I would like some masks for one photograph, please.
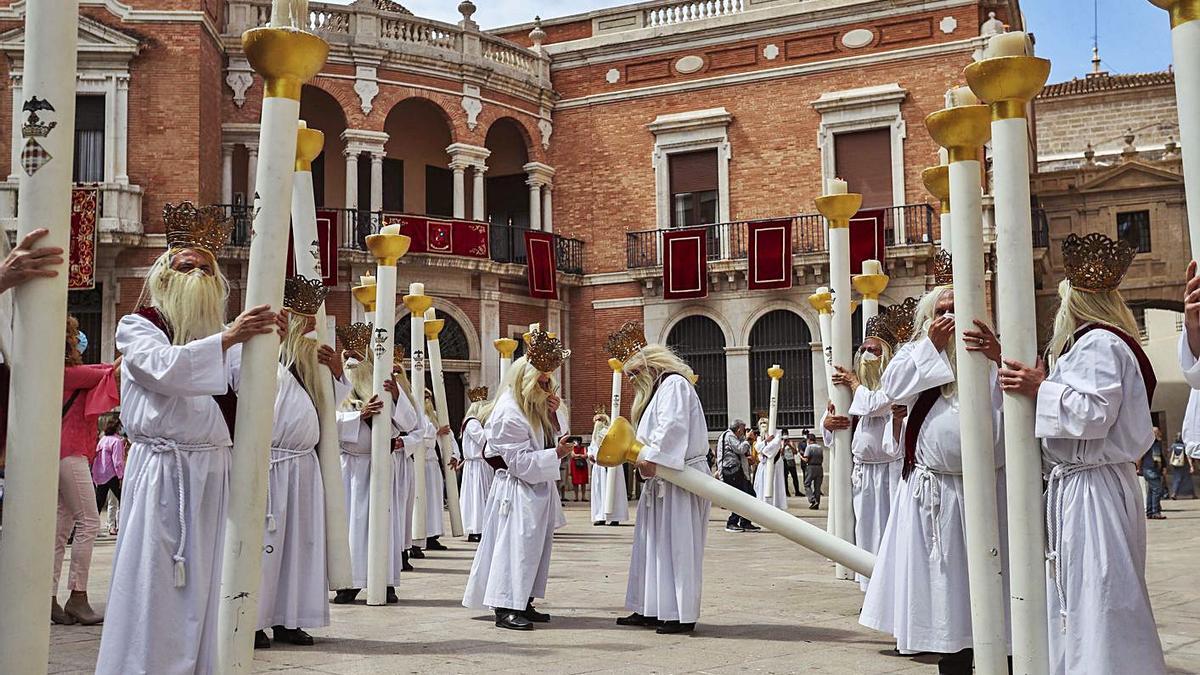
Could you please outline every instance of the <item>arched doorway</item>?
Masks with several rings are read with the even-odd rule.
[[[524,166],[529,163],[528,141],[523,129],[514,119],[504,117],[491,124],[485,139],[485,146],[491,153],[487,162],[485,209],[488,222],[492,224],[491,233],[491,244],[493,255],[500,260],[524,261],[524,248],[523,235],[518,231],[528,229],[530,224],[529,190]]]
[[[684,318],[674,325],[668,334],[666,343],[682,358],[687,362],[699,377],[696,387],[704,410],[707,426],[710,431],[718,431],[728,426],[727,383],[725,347],[725,337],[719,325],[711,318],[701,315],[692,315]]]
[[[444,319],[444,327],[438,338],[443,363],[454,361],[466,361],[470,359],[470,351],[467,336],[461,325],[447,313],[439,312],[439,318]],[[457,433],[465,414],[467,373],[463,371],[448,371],[443,373],[445,390],[448,403],[448,415],[451,428]],[[395,328],[396,345],[402,347],[406,355],[411,354],[411,318],[407,314],[397,321]],[[431,373],[427,368],[425,387],[432,391],[432,380]]]
[[[383,184],[382,207],[386,211],[449,217],[453,215],[453,174],[448,167],[449,159],[446,148],[453,143],[449,119],[444,110],[434,102],[423,98],[409,98],[398,103],[388,112],[384,129],[388,136],[383,163]],[[369,162],[367,168],[366,180],[359,179],[360,192],[370,185]],[[360,173],[364,163],[360,162]]]
[[[342,207],[345,203],[345,163],[344,156],[345,142],[341,137],[347,126],[345,116],[340,104],[331,94],[313,85],[304,85],[301,94],[301,119],[305,121],[308,127],[322,131],[325,139],[324,149],[312,165],[315,202],[318,207]]]
[[[751,409],[756,421],[759,414],[767,415],[770,402],[770,379],[766,371],[774,364],[780,365],[786,373],[780,384],[777,424],[781,428],[812,428],[814,424],[811,336],[809,328],[800,315],[788,310],[781,309],[771,311],[759,318],[750,331],[750,373]]]

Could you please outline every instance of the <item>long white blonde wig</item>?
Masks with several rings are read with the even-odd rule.
[[[179,346],[217,333],[224,329],[229,289],[228,282],[215,258],[206,252],[194,249],[212,261],[213,277],[196,270],[186,274],[171,269],[172,258],[183,251],[170,251],[159,256],[152,265],[138,300],[138,307],[151,307],[157,308],[173,332],[173,344]]]
[[[919,342],[928,336],[930,326],[937,317],[936,310],[938,302],[948,293],[953,293],[953,287],[949,285],[935,287],[926,293],[918,303],[914,313],[914,330],[911,342]],[[953,335],[945,347],[945,352],[957,379],[956,341]],[[942,396],[951,397],[957,392],[957,380],[941,387]]]
[[[878,359],[872,360],[864,359],[861,351],[854,356],[854,367],[861,384],[872,391],[876,391],[880,388],[882,375],[893,355],[891,346],[882,339],[873,337],[881,346],[881,354]]]
[[[300,383],[312,398],[319,410],[323,403],[324,392],[320,382],[320,372],[317,356],[319,345],[318,341],[308,336],[311,318],[291,312],[288,316],[287,332],[280,346],[280,361],[285,368],[295,368]]]
[[[542,374],[524,356],[515,360],[508,368],[495,399],[482,406],[479,412],[479,419],[484,422],[491,416],[496,403],[504,392],[509,391],[521,412],[533,429],[535,436],[540,436],[552,443],[555,441],[555,425],[547,404],[550,394],[558,391],[558,382],[551,376],[549,390],[543,389],[539,381]]]
[[[1139,332],[1133,313],[1126,304],[1119,290],[1097,292],[1083,291],[1072,286],[1065,278],[1059,285],[1060,304],[1055,318],[1053,335],[1047,347],[1046,360],[1048,368],[1052,368],[1062,353],[1074,344],[1074,334],[1083,326],[1094,323],[1114,326],[1137,340]]]
[[[655,384],[659,378],[668,373],[677,373],[687,378],[692,382],[696,382],[696,375],[689,365],[684,361],[669,347],[659,344],[648,344],[631,357],[624,367],[626,374],[631,370],[638,370],[637,376],[630,378],[635,390],[635,394],[631,409],[631,422],[636,426],[649,403],[653,394]]]

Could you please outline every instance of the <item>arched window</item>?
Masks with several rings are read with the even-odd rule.
[[[437,317],[444,320],[444,327],[438,338],[441,354],[443,360],[469,360],[469,346],[465,331],[455,319],[447,313],[439,312]],[[406,315],[397,322],[395,329],[395,336],[396,344],[403,347],[406,358],[411,352],[411,319],[410,315]]]
[[[671,329],[666,342],[680,357],[684,359],[699,377],[697,391],[704,409],[708,429],[713,431],[725,428],[728,424],[725,343],[723,332],[716,322],[706,316],[694,315],[682,319]]]
[[[777,423],[780,428],[797,429],[810,429],[814,424],[811,336],[808,326],[798,314],[787,310],[774,310],[761,317],[750,331],[750,366],[751,408],[756,422],[759,413],[764,416],[769,412],[770,396],[770,379],[766,371],[774,364],[780,365],[786,373],[780,384]]]

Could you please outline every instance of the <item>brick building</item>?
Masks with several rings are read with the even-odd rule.
[[[937,108],[988,35],[1020,16],[1017,0],[667,0],[647,2],[486,32],[479,30],[470,1],[459,5],[464,19],[455,25],[424,19],[387,0],[358,0],[351,5],[311,4],[311,26],[332,45],[328,64],[302,93],[301,118],[326,133],[325,153],[314,165],[318,206],[336,211],[339,272],[328,306],[339,323],[362,317],[348,290],[372,265],[361,237],[391,214],[425,214],[487,223],[490,253],[486,258],[414,253],[401,261],[400,282],[423,281],[448,325],[444,343],[450,396],[460,402],[465,385],[495,382],[499,359],[490,343],[538,321],[561,333],[575,354],[562,376],[577,428],[587,426],[592,408],[607,401],[609,377],[600,346],[606,333],[630,318],[645,321],[648,337],[677,347],[696,366],[712,429],[766,407],[769,364],[783,363],[782,425],[810,427],[815,403],[825,401],[816,316],[804,299],[828,279],[823,229],[812,204],[825,179],[839,174],[886,214],[886,264],[892,279],[884,304],[921,292],[939,233],[919,172],[938,158],[922,119]],[[241,53],[240,34],[268,20],[270,0],[82,0],[79,69],[76,179],[102,191],[96,290],[72,292],[71,307],[91,330],[96,357],[112,359],[114,323],[134,307],[147,267],[163,248],[161,205],[182,200],[226,204],[238,223],[234,242],[222,255],[240,307],[248,240],[245,204],[253,193],[262,87]],[[0,47],[9,86],[0,95],[0,123],[13,131],[1,134],[0,219],[13,229],[16,187],[13,114],[20,100],[23,0],[0,1]],[[659,247],[663,232],[682,225],[708,227],[708,297],[702,301],[664,301]],[[792,289],[748,292],[744,240],[747,220],[788,217],[793,223]],[[556,233],[559,300],[531,299],[527,290],[523,231],[530,229]]]

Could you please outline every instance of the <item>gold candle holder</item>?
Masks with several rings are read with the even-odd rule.
[[[433,302],[433,297],[426,295],[405,295],[403,298],[403,303],[413,316],[419,315],[423,317],[426,310],[432,306]]]
[[[1200,0],[1148,0],[1154,5],[1162,9],[1167,10],[1170,16],[1171,24],[1172,28],[1195,20],[1200,19]]]
[[[512,358],[518,346],[518,342],[516,340],[509,338],[501,338],[493,341],[493,346],[499,353],[502,358]]]
[[[922,180],[927,191],[933,196],[939,200],[942,214],[949,213],[951,208],[949,185],[949,167],[945,164],[924,169],[922,173]]]
[[[781,379],[784,375],[784,371],[781,367],[777,365],[773,365],[767,372],[768,376],[773,380],[777,380]]]
[[[400,258],[407,254],[412,240],[404,235],[379,233],[367,236],[366,241],[367,247],[376,259],[378,265],[385,266],[395,266]]]
[[[376,291],[377,286],[373,284],[369,285],[362,285],[353,287],[352,292],[354,298],[364,306],[365,311],[370,312],[375,312],[377,295]]]
[[[991,139],[991,112],[988,105],[968,105],[935,111],[926,117],[925,124],[935,142],[947,149],[950,163],[979,159],[980,148]]]
[[[630,422],[622,416],[618,416],[613,421],[605,435],[597,452],[596,461],[602,466],[610,468],[620,466],[625,463],[635,463],[644,445],[636,439],[636,431]]]
[[[303,84],[320,72],[328,56],[329,46],[323,39],[309,32],[289,27],[268,27],[251,28],[242,35],[242,46],[251,67],[264,79],[264,98],[286,98],[299,101]]]
[[[852,277],[852,283],[854,287],[865,299],[874,300],[878,300],[880,295],[886,288],[890,280],[890,276],[883,274],[863,274]]]
[[[825,195],[815,199],[817,210],[829,221],[829,228],[848,228],[850,219],[858,212],[862,204],[862,195],[857,193]]]
[[[1051,64],[1049,60],[1031,56],[1004,56],[981,60],[965,67],[964,76],[972,91],[990,106],[993,120],[1025,118],[1028,103],[1042,91],[1050,74]]]
[[[296,172],[312,172],[312,162],[321,154],[324,144],[324,133],[319,130],[302,127],[297,130],[297,145],[295,167]]]
[[[621,372],[623,369],[623,363],[619,360],[615,358],[609,358],[608,363],[609,367],[615,372]]]
[[[436,340],[443,329],[445,323],[444,319],[434,319],[424,318],[424,332],[426,340]]]
[[[813,294],[809,296],[808,300],[811,306],[820,314],[831,314],[833,307],[833,300],[831,292],[826,291]]]

